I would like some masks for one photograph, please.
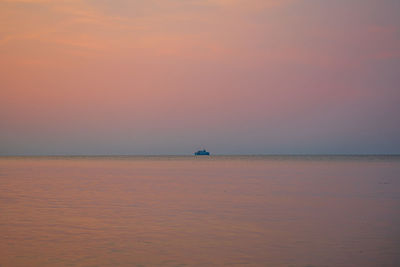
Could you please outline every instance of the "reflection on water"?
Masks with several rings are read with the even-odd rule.
[[[279,157],[232,157],[74,157],[0,158],[0,266],[245,266],[400,266],[400,157]]]

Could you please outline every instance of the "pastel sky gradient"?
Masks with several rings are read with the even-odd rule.
[[[0,0],[0,155],[109,154],[189,154],[202,145],[216,154],[361,153],[400,153],[400,0],[119,0]]]

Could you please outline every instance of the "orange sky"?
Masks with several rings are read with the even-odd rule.
[[[393,0],[376,1],[364,0],[313,1],[289,0],[167,0],[163,1],[93,0],[0,0],[0,154],[186,154],[202,145],[217,153],[400,153],[400,122],[396,114],[400,114],[400,2]]]

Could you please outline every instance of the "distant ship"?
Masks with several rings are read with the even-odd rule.
[[[198,151],[193,154],[195,155],[210,155],[210,153],[205,150],[205,149],[201,150],[198,150]]]

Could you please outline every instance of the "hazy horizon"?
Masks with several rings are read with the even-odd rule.
[[[395,153],[389,154],[349,154],[314,154],[310,153],[306,154],[302,153],[282,154],[230,154],[212,153],[208,156],[196,156],[192,153],[188,153],[186,154],[18,154],[0,155],[0,157],[6,158],[9,157],[73,157],[182,157],[191,156],[200,158],[219,157],[289,157],[322,157],[368,157],[399,157],[400,155]]]

